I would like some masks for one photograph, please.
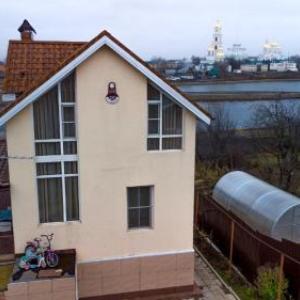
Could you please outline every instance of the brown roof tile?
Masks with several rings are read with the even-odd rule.
[[[86,43],[84,42],[75,42],[53,41],[32,41],[28,42],[17,40],[11,40],[9,43],[7,59],[6,72],[4,83],[4,91],[8,93],[13,92],[11,93],[21,94],[47,74],[58,66],[62,62],[83,45]]]

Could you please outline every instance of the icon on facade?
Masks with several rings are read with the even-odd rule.
[[[114,82],[109,82],[108,85],[108,92],[106,96],[106,101],[111,104],[114,104],[118,102],[119,101],[119,97],[116,90],[116,83]]]

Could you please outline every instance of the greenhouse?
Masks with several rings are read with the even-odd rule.
[[[253,176],[241,171],[234,171],[223,176],[217,183],[213,192],[213,197],[217,203],[243,221],[254,230],[278,240],[286,239],[295,243],[300,243],[300,199],[269,184]]]

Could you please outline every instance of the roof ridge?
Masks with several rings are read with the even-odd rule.
[[[201,107],[196,106],[186,94],[185,94],[174,85],[170,82],[164,78],[147,63],[123,44],[109,32],[106,30],[101,31],[101,32],[88,42],[84,44],[79,48],[69,55],[69,57],[64,60],[38,81],[34,83],[14,101],[5,107],[0,111],[0,118],[11,109],[22,101],[25,97],[29,95],[36,89],[65,67],[68,64],[102,38],[107,37],[119,47],[151,72],[157,77],[185,99],[192,104],[192,106],[199,110],[211,120],[211,115],[207,111]]]

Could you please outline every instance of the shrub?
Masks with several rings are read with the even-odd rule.
[[[276,300],[277,298],[278,289],[279,285],[279,281],[278,279],[280,270],[278,266],[274,267],[268,266],[263,266],[259,268],[258,269],[258,275],[256,281],[257,290],[259,295],[261,299],[266,300]],[[288,286],[288,280],[283,276],[281,288],[281,299],[286,299],[287,290]]]

